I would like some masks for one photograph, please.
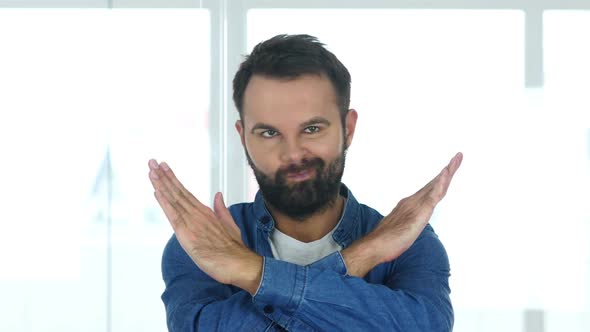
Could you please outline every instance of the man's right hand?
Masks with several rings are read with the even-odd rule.
[[[342,255],[345,261],[349,275],[362,277],[376,265],[393,260],[398,257],[412,245],[428,223],[436,206],[445,196],[453,176],[461,164],[463,157],[462,153],[457,153],[443,170],[429,183],[413,195],[401,200],[388,216],[384,217],[376,228],[364,237],[356,241],[342,251]]]

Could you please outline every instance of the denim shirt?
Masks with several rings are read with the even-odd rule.
[[[181,247],[175,236],[170,239],[163,253],[162,272],[166,287],[162,297],[166,311],[169,331],[405,331],[451,331],[454,319],[448,281],[450,268],[446,251],[431,226],[427,225],[413,245],[395,260],[375,266],[364,278],[349,276],[341,252],[335,252],[310,265],[302,266],[274,259],[270,248],[269,237],[276,223],[266,208],[262,194],[258,191],[254,203],[243,203],[232,205],[229,210],[240,229],[244,244],[263,257],[263,270],[260,285],[254,296],[239,288],[217,282],[199,269]],[[344,248],[374,229],[384,217],[372,208],[358,203],[348,188],[342,183],[341,194],[347,198],[341,220],[333,234],[333,239]]]

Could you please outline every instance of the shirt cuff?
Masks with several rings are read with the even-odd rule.
[[[253,302],[259,309],[268,314],[272,312],[276,308],[287,314],[292,314],[297,311],[301,302],[307,281],[307,273],[308,267],[304,267],[299,265],[278,260],[269,257],[265,257],[260,285],[253,297]]]
[[[313,268],[324,270],[331,270],[341,275],[346,276],[348,272],[345,262],[342,256],[340,250],[333,253],[307,266]]]

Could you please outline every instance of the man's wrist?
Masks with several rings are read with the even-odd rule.
[[[381,262],[376,249],[379,247],[375,245],[375,240],[367,237],[365,237],[354,242],[348,247],[340,251],[346,265],[348,275],[362,278],[377,265]]]
[[[245,255],[240,255],[236,257],[236,262],[234,270],[232,272],[232,280],[231,284],[242,289],[243,289],[253,295],[255,294],[259,286],[262,277],[263,269],[263,257],[249,250]]]

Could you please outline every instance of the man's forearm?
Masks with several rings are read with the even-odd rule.
[[[263,267],[263,258],[259,255],[251,251],[246,251],[244,255],[236,258],[235,270],[231,272],[232,274],[232,284],[248,292],[252,295],[255,294],[259,286],[261,280]]]
[[[375,241],[368,236],[367,236],[356,241],[349,246],[341,251],[347,270],[347,275],[363,278],[370,270],[383,261],[377,255],[377,251],[374,245]]]
[[[345,263],[348,275],[362,278],[377,265],[384,261],[378,254],[376,239],[369,234],[363,238],[356,241],[348,247],[340,251]],[[263,266],[263,260],[261,256],[250,251],[243,254],[245,255],[236,256],[236,264],[230,273],[232,274],[232,280],[231,284],[248,292],[253,296],[256,292],[261,281]]]

